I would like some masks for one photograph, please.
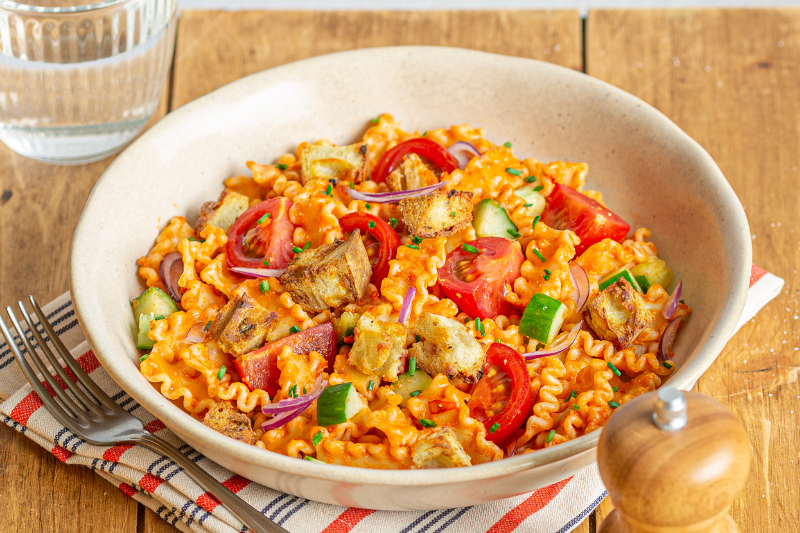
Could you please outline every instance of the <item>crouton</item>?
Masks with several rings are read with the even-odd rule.
[[[399,204],[404,223],[410,234],[425,238],[448,236],[462,229],[470,224],[472,220],[473,202],[472,204],[473,193],[465,191],[452,190],[448,191],[438,190],[431,194],[420,197],[403,199]]]
[[[288,266],[281,278],[281,282],[293,299],[307,311],[316,313],[332,307],[338,307],[346,302],[355,303],[365,294],[372,272],[369,257],[360,236],[360,230],[355,230],[347,241],[337,239],[333,242],[298,254]]]
[[[397,380],[398,370],[402,369],[404,359],[407,355],[406,344],[407,330],[406,326],[397,322],[389,322],[378,319],[365,312],[359,319],[354,330],[354,343],[348,355],[349,362],[361,372],[368,375],[375,375],[391,383]]]
[[[227,232],[236,219],[249,208],[249,198],[236,192],[224,190],[220,196],[218,201],[204,203],[200,209],[200,214],[195,224],[195,230],[197,235],[208,225],[219,227]]]
[[[352,145],[340,146],[308,145],[300,157],[303,184],[312,179],[340,179],[359,183],[367,179],[367,158],[368,146],[364,143],[357,143]]]
[[[476,383],[482,376],[482,371],[486,358],[484,350],[467,328],[461,322],[431,313],[425,313],[416,322],[415,333],[421,337],[421,341],[413,344],[407,355],[416,359],[416,366],[432,376],[443,374],[450,379],[458,378],[468,383]]]
[[[279,315],[275,312],[269,312],[247,294],[243,293],[238,295],[227,303],[219,312],[214,320],[209,332],[212,339],[216,341],[220,348],[228,353],[238,356],[258,348],[264,343],[270,325]]]
[[[439,180],[433,172],[428,168],[417,154],[409,153],[404,159],[400,165],[387,177],[386,181],[390,190],[397,191],[416,189],[437,184]]]
[[[627,280],[622,279],[605,288],[583,311],[588,324],[600,338],[611,342],[619,350],[629,347],[643,329],[654,317],[654,313],[647,309],[644,301],[639,292],[635,290]]]
[[[456,437],[454,430],[448,426],[434,429],[418,439],[412,448],[412,457],[414,464],[417,468],[442,468],[466,466],[471,466],[471,457],[466,453]]]
[[[220,433],[239,441],[254,445],[257,439],[252,429],[252,421],[243,413],[235,411],[231,405],[227,402],[217,402],[208,410],[203,419],[203,424]]]

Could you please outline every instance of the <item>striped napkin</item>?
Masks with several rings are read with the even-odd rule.
[[[148,430],[162,437],[261,512],[293,533],[400,532],[404,533],[477,532],[508,533],[518,529],[533,533],[566,533],[576,528],[607,495],[594,465],[569,478],[527,494],[473,507],[422,512],[416,511],[398,512],[376,511],[323,504],[277,492],[226,470],[181,441],[159,421],[119,388],[100,365],[78,326],[69,292],[43,307],[58,335],[91,378],[121,406],[142,420]],[[39,397],[28,384],[5,343],[0,343],[0,399],[6,399],[0,406],[3,422],[39,444],[65,463],[88,467],[132,498],[153,510],[160,517],[184,532],[232,533],[246,530],[238,520],[199,487],[172,461],[147,449],[131,445],[100,447],[86,443],[63,427],[46,411]],[[746,304],[737,329],[780,293],[784,281],[754,264]]]

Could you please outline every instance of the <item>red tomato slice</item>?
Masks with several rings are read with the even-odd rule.
[[[288,217],[288,212],[293,203],[288,198],[280,197],[264,201],[251,207],[236,219],[228,232],[228,241],[225,248],[227,262],[229,267],[264,268],[278,269],[285,268],[294,257],[292,237],[295,227]],[[260,224],[257,222],[268,213],[269,217]],[[263,261],[269,262],[268,267]]]
[[[448,151],[436,142],[423,138],[414,138],[399,144],[385,153],[376,166],[370,180],[381,183],[400,165],[407,154],[414,153],[428,160],[441,169],[444,174],[459,168],[457,159]]]
[[[547,199],[547,204],[540,221],[555,229],[563,230],[568,229],[574,231],[582,241],[576,246],[576,254],[580,255],[590,246],[606,238],[612,239],[619,242],[629,233],[630,227],[626,222],[601,204],[563,184],[556,184],[554,190]]]
[[[277,358],[284,347],[290,346],[296,354],[307,354],[314,350],[324,356],[328,362],[328,369],[332,368],[337,349],[335,332],[331,323],[325,323],[288,336],[269,343],[258,349],[238,357],[234,362],[236,368],[242,380],[250,390],[261,389],[266,391],[272,396],[276,394],[280,387],[278,382],[280,371],[277,366]]]
[[[519,277],[521,264],[525,261],[521,246],[517,241],[498,237],[484,237],[465,243],[479,250],[477,255],[458,248],[449,254],[445,263],[439,270],[439,284],[446,295],[457,304],[460,309],[473,317],[486,318],[493,318],[502,313],[510,312],[514,310],[505,300],[505,287],[508,281]]]
[[[484,423],[487,431],[487,439],[497,444],[502,443],[524,424],[531,410],[532,394],[529,378],[525,362],[520,354],[505,344],[494,342],[489,348],[484,369],[484,377],[473,387],[468,405],[470,409],[471,416]]]
[[[343,232],[348,233],[358,229],[364,234],[368,234],[378,241],[379,246],[377,262],[374,264],[371,278],[371,282],[379,289],[382,280],[389,274],[389,262],[396,257],[396,251],[400,244],[400,240],[396,232],[384,221],[372,215],[364,213],[351,213],[342,217],[339,222]]]

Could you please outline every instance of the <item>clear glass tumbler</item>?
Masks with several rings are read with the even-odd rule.
[[[174,45],[177,0],[0,0],[0,141],[19,154],[42,161],[59,164],[81,164],[99,160],[115,153],[141,131],[157,107],[171,66]]]

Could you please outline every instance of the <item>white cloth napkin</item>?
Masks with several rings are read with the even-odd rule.
[[[121,406],[142,420],[148,430],[162,437],[257,509],[293,533],[343,533],[365,531],[372,533],[510,532],[518,529],[533,533],[566,533],[576,528],[607,495],[594,465],[570,478],[527,494],[473,507],[422,512],[415,511],[403,512],[374,511],[323,504],[284,494],[248,480],[221,467],[181,441],[158,420],[140,406],[110,378],[92,353],[78,325],[68,292],[43,308],[60,338],[95,382]],[[171,460],[138,446],[126,445],[99,447],[86,443],[60,425],[47,411],[22,374],[5,342],[0,344],[0,399],[6,399],[0,406],[3,422],[39,444],[67,464],[78,464],[89,468],[184,532],[232,533],[245,530],[240,522],[199,487]],[[780,293],[784,281],[754,265],[746,305],[737,329]]]

